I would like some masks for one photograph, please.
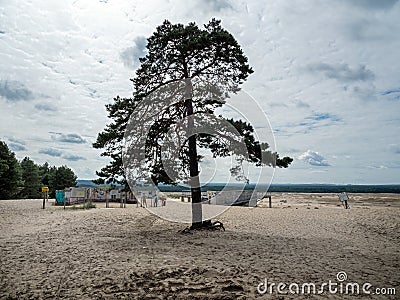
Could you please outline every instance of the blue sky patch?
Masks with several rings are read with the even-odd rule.
[[[313,113],[315,114],[311,116],[306,118],[307,119],[311,120],[318,121],[330,120],[334,122],[340,121],[340,118],[336,116],[329,113]]]

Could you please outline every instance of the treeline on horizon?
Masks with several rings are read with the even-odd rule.
[[[391,184],[375,185],[371,184],[353,185],[319,184],[272,184],[269,186],[265,184],[261,184],[256,188],[264,193],[268,187],[268,192],[306,193],[338,193],[342,192],[355,193],[395,193],[400,194],[400,184]],[[237,190],[242,188],[243,184],[208,183],[201,187],[201,192],[214,191],[221,191],[222,189],[229,190]],[[180,185],[159,184],[158,187],[162,192],[190,192],[190,186]],[[112,187],[110,184],[100,185],[94,183],[93,180],[81,180],[77,179],[77,187],[94,187],[105,186]],[[243,188],[246,190],[251,190],[255,188],[255,184],[248,184]],[[116,187],[121,188],[124,186],[116,184]]]
[[[273,184],[268,187],[268,192],[276,192],[299,193],[338,193],[342,192],[353,193],[396,193],[400,194],[400,185],[351,185],[307,184]],[[211,191],[220,191],[225,188],[225,190],[232,190],[239,189],[240,185],[226,185],[222,183],[211,183],[201,187],[202,192]],[[159,186],[159,189],[164,192],[178,192],[189,191],[188,186],[176,185],[177,186],[169,185],[163,185]],[[255,184],[247,184],[244,189],[251,190],[255,188]],[[258,189],[262,190],[264,192],[267,187],[266,185],[260,185]]]
[[[318,185],[309,184],[297,185],[271,185],[269,189],[270,192],[286,192],[309,193],[338,193],[342,192],[353,193],[400,193],[400,185],[324,185],[316,184]]]
[[[42,198],[41,187],[44,186],[49,186],[49,196],[53,198],[55,195],[55,191],[64,189],[65,187],[76,186],[77,175],[67,166],[50,166],[47,162],[42,165],[38,165],[28,157],[26,157],[20,161],[17,160],[14,152],[9,149],[6,143],[0,140],[0,200],[17,198],[19,199],[38,198]]]

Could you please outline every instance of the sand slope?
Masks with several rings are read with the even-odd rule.
[[[45,210],[41,210],[41,200],[22,200],[0,201],[0,299],[258,299],[308,299],[312,298],[345,299],[365,299],[361,296],[330,294],[300,296],[271,294],[259,295],[256,286],[266,278],[271,282],[313,282],[318,283],[336,279],[336,275],[340,270],[347,273],[349,282],[369,282],[375,287],[396,287],[399,298],[400,290],[400,212],[398,195],[394,195],[389,207],[374,203],[381,195],[374,195],[373,201],[358,199],[359,203],[348,210],[338,207],[336,200],[322,199],[326,195],[300,195],[279,194],[274,196],[274,209],[233,207],[219,218],[228,231],[202,232],[187,235],[177,234],[185,225],[164,221],[150,214],[144,209],[131,205],[124,209],[119,208],[83,210],[68,210],[48,205]],[[400,299],[395,296],[379,297],[375,295],[369,299]]]

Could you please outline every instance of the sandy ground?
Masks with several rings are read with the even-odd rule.
[[[267,208],[268,200],[256,208],[233,207],[218,218],[225,224],[226,231],[201,231],[190,234],[177,233],[187,225],[165,221],[134,205],[130,205],[126,208],[104,208],[104,203],[98,203],[96,209],[84,210],[65,210],[61,207],[52,206],[50,200],[45,210],[41,209],[41,200],[22,200],[0,201],[0,299],[321,299],[400,299],[400,195],[380,194],[350,194],[351,210],[342,209],[335,194],[290,194],[280,193],[272,195],[273,209]],[[323,282],[340,283],[336,277],[338,272],[346,272],[347,278],[343,283],[371,284],[370,292],[374,293],[376,288],[396,288],[396,296],[361,295],[346,295],[340,292],[330,293],[326,285],[321,296],[310,293],[304,295],[278,294],[276,288],[270,293],[260,294],[256,289],[263,290],[266,278],[270,288],[272,283],[298,284],[314,283],[318,290]]]

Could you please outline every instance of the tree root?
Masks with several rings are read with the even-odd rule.
[[[198,226],[194,227],[193,225],[184,229],[179,232],[183,234],[189,233],[193,233],[193,231],[198,230],[209,230],[213,231],[217,230],[221,230],[226,231],[222,222],[218,221],[211,222],[211,220],[206,220],[202,222],[200,226]]]

